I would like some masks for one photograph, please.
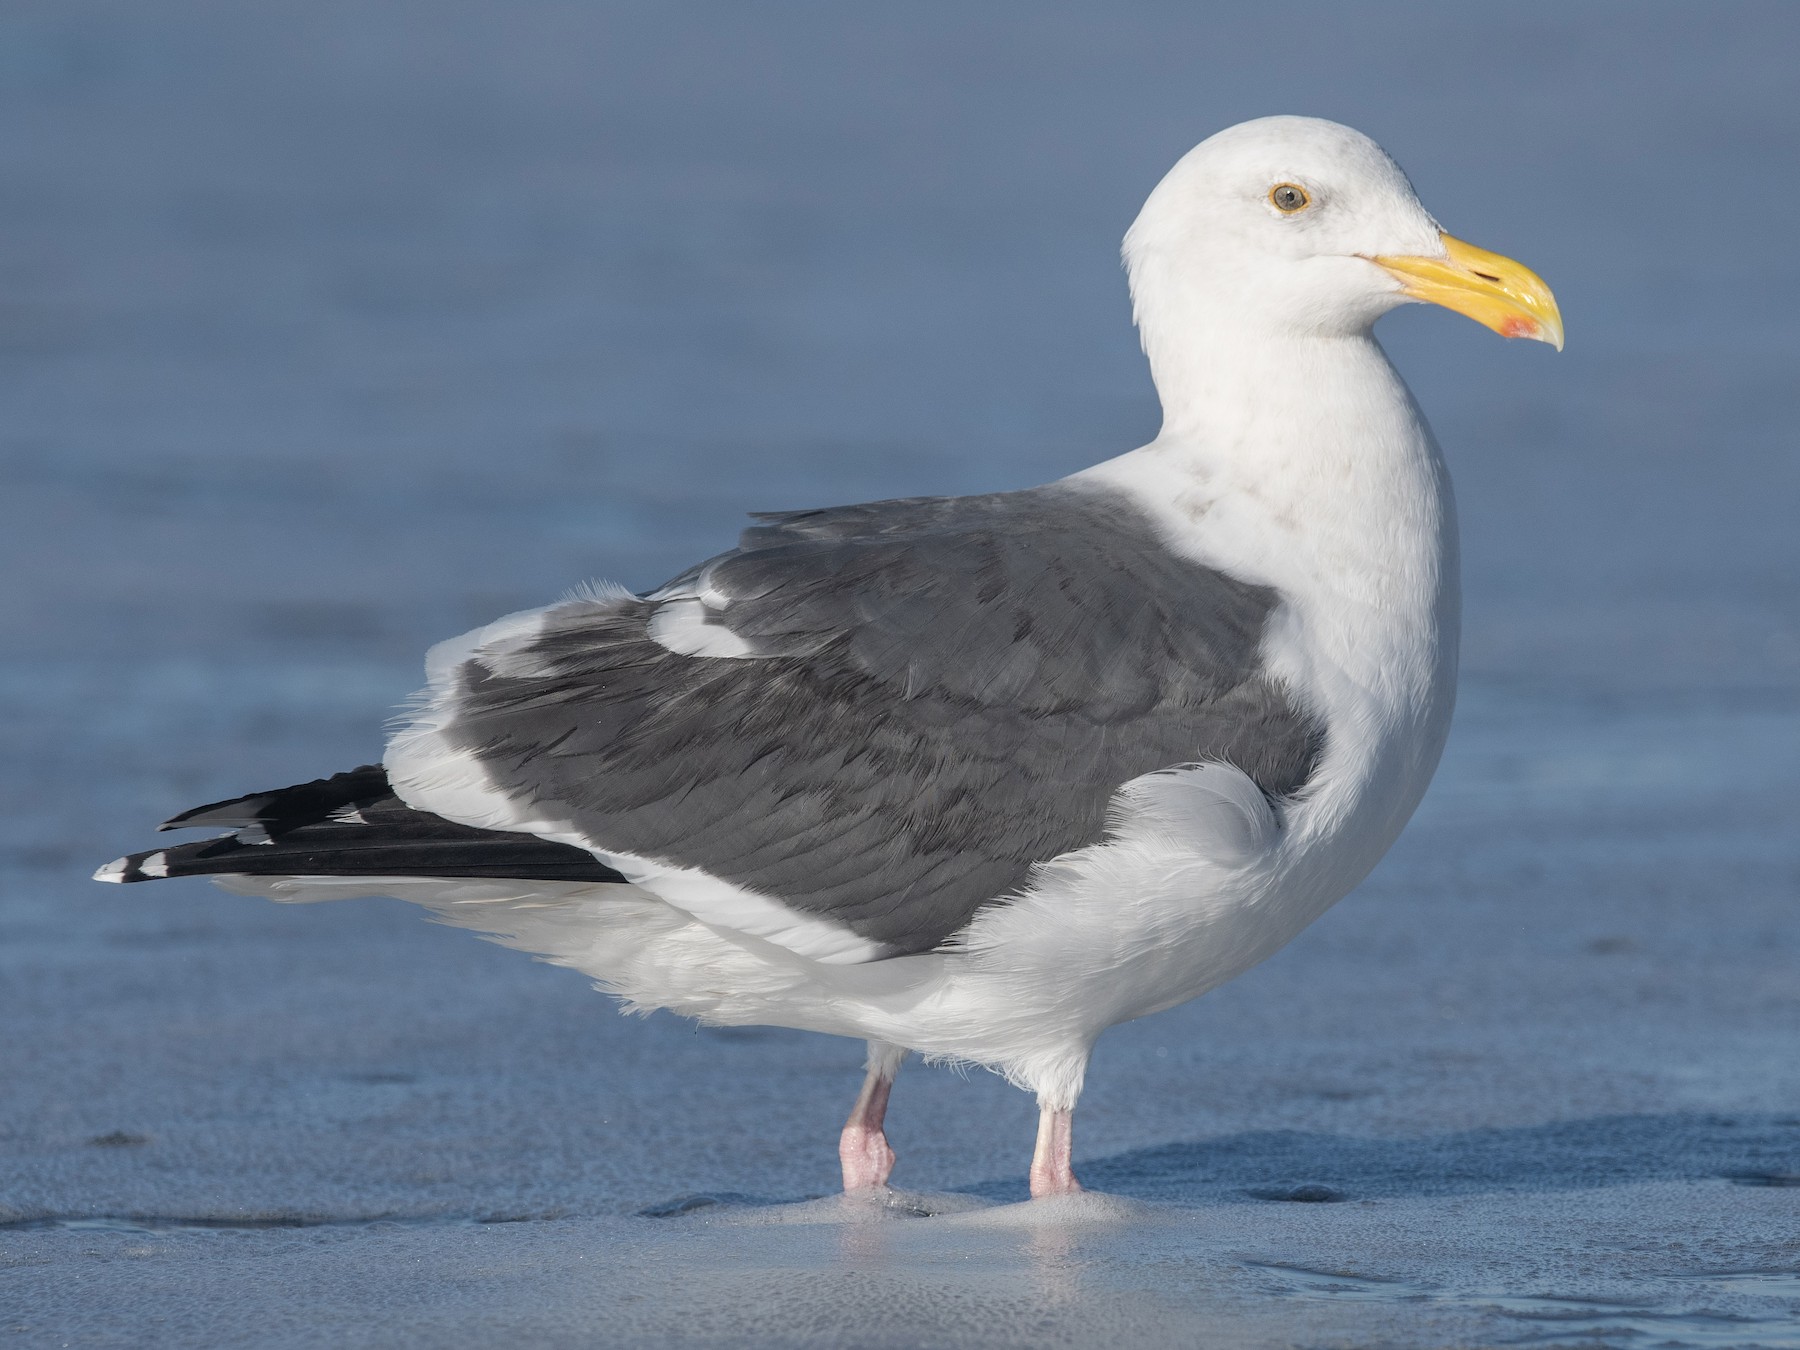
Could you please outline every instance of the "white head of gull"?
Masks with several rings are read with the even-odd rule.
[[[1410,300],[1444,304],[1506,335],[1562,344],[1556,302],[1531,271],[1443,234],[1390,157],[1361,133],[1323,120],[1277,116],[1232,127],[1196,147],[1155,189],[1124,243],[1136,315],[1165,415],[1154,442],[1054,484],[979,497],[913,499],[765,516],[732,549],[644,596],[600,585],[434,648],[423,698],[378,765],[182,813],[168,827],[223,826],[223,836],[119,859],[97,875],[115,882],[194,874],[286,901],[391,894],[588,975],[636,1009],[667,1008],[713,1023],[767,1023],[866,1039],[868,1072],[838,1150],[847,1191],[886,1186],[894,1161],[882,1129],[890,1085],[905,1054],[987,1066],[1038,1096],[1042,1122],[1029,1176],[1034,1197],[1074,1192],[1070,1124],[1093,1044],[1106,1027],[1189,1000],[1266,958],[1364,878],[1413,813],[1437,764],[1453,708],[1458,619],[1456,536],[1447,475],[1429,428],[1370,332],[1379,316]]]

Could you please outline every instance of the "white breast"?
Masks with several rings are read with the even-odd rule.
[[[1288,352],[1259,375],[1261,408],[1281,407],[1280,416],[1245,417],[1242,409],[1220,408],[1230,439],[1203,424],[1184,426],[1144,448],[1077,475],[1127,491],[1153,515],[1169,545],[1192,559],[1280,592],[1262,643],[1266,664],[1323,723],[1327,738],[1320,764],[1264,855],[1240,868],[1220,867],[1215,841],[1195,835],[1193,885],[1183,894],[1146,873],[1144,894],[1158,913],[1142,915],[1146,929],[1187,935],[1164,942],[1153,961],[1158,977],[1137,984],[1140,1012],[1182,1001],[1235,975],[1276,950],[1365,877],[1398,835],[1425,791],[1443,748],[1453,707],[1459,614],[1456,532],[1448,479],[1437,445],[1401,381],[1372,339],[1322,344],[1299,362]],[[1267,397],[1276,370],[1299,372],[1303,386],[1287,401]]]

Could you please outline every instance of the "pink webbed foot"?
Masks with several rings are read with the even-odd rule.
[[[885,1187],[897,1159],[881,1128],[869,1129],[853,1123],[847,1124],[840,1138],[839,1153],[842,1169],[844,1190],[848,1193]]]
[[[871,1042],[868,1072],[859,1095],[840,1136],[839,1151],[845,1193],[849,1193],[886,1187],[897,1159],[884,1134],[884,1118],[892,1086],[903,1052]]]

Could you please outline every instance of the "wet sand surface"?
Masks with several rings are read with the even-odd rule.
[[[16,3],[0,32],[0,680],[0,1345],[1800,1346],[1800,544],[1792,524],[1800,487],[1800,277],[1779,224],[1800,209],[1800,121],[1787,72],[1800,12],[1779,6],[1520,8],[1478,18],[1440,7],[1292,5],[1220,19],[1188,6],[934,8],[876,15],[824,7],[228,6]],[[282,908],[187,882],[103,888],[85,876],[185,805],[363,763],[433,640],[601,575],[643,588],[731,541],[743,511],[1035,483],[1148,439],[1156,420],[1115,261],[1118,236],[1166,164],[1212,128],[1276,109],[1340,117],[1388,144],[1448,228],[1543,271],[1570,321],[1562,357],[1421,308],[1381,330],[1448,448],[1463,510],[1468,607],[1464,695],[1442,774],[1413,826],[1373,878],[1275,959],[1209,997],[1105,1036],[1077,1120],[1078,1201],[1025,1204],[1033,1104],[993,1077],[908,1066],[893,1098],[898,1191],[887,1206],[833,1198],[835,1132],[858,1081],[860,1046],[805,1034],[622,1018],[581,980],[377,900]]]

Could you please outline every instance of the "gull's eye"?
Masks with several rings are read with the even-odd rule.
[[[1276,186],[1270,191],[1269,200],[1280,212],[1292,214],[1305,209],[1310,203],[1309,194],[1300,186],[1290,183],[1284,183]]]

